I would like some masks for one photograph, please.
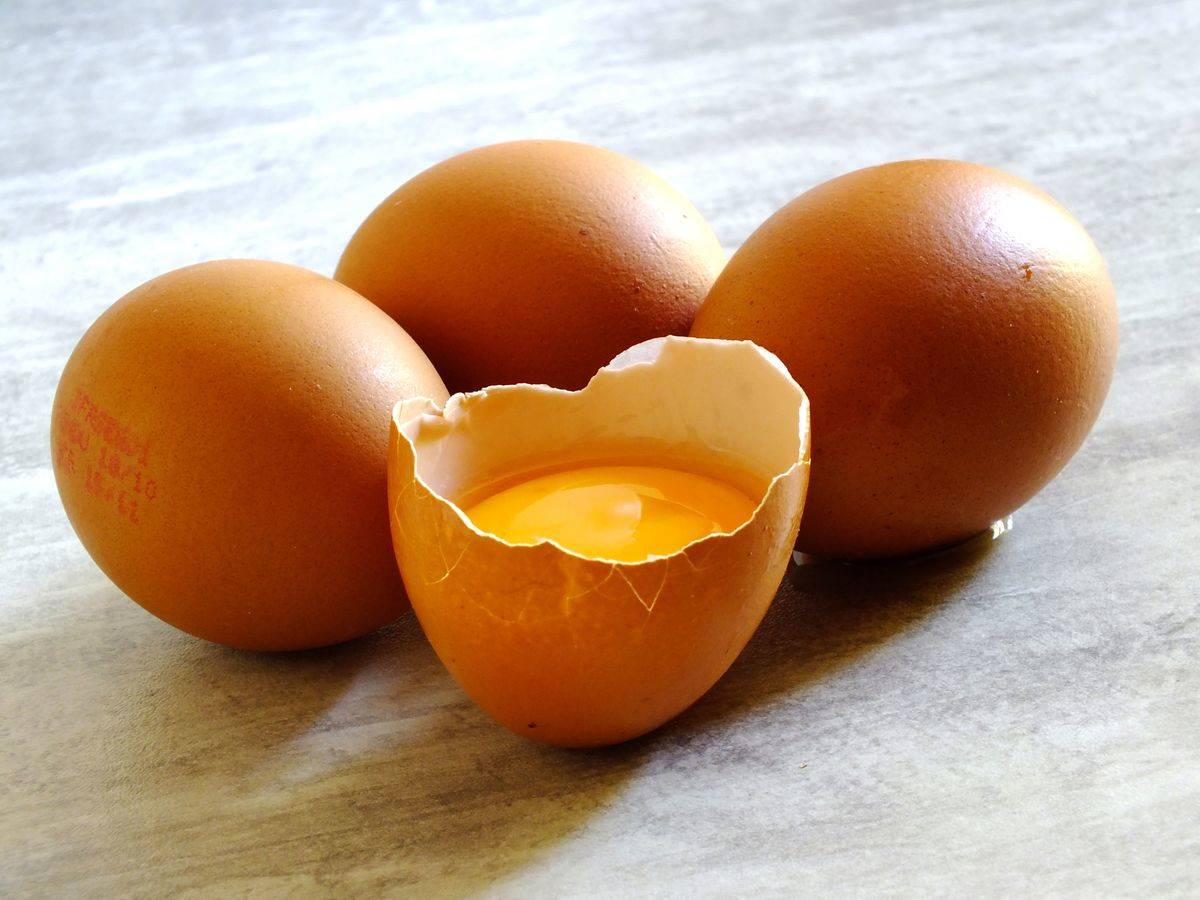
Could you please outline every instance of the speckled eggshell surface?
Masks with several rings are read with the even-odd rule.
[[[335,277],[373,301],[400,323],[427,352],[452,392],[475,390],[489,385],[530,382],[577,390],[617,353],[643,340],[669,334],[686,335],[698,307],[726,258],[710,226],[688,200],[641,164],[606,149],[564,141],[518,141],[483,147],[457,155],[422,172],[385,199],[357,230],[340,260]]]
[[[279,650],[331,644],[364,634],[396,618],[408,607],[391,550],[386,506],[386,454],[391,407],[399,400],[420,395],[445,400],[445,388],[427,358],[398,325],[353,291],[313,272],[279,263],[229,259],[180,269],[151,280],[116,302],[84,335],[63,372],[51,415],[54,470],[64,505],[77,534],[100,567],[137,603],[172,625],[205,639],[241,648]]]
[[[1118,345],[1115,295],[1104,261],[1081,224],[1047,194],[1018,178],[981,165],[943,160],[915,160],[863,169],[828,181],[800,196],[767,220],[734,255],[698,313],[692,332],[695,336],[753,340],[780,357],[812,400],[812,483],[797,547],[833,557],[890,557],[922,552],[966,538],[1019,507],[1055,475],[1081,444],[1100,411],[1111,380]]]

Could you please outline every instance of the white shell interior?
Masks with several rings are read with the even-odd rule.
[[[492,474],[536,468],[539,461],[594,458],[649,449],[739,468],[760,480],[763,487],[796,465],[808,447],[808,400],[776,356],[750,342],[668,337],[644,342],[619,355],[576,393],[537,385],[509,385],[450,397],[443,411],[425,398],[398,403],[394,414],[402,434],[414,446],[417,478],[441,497],[454,501]]]

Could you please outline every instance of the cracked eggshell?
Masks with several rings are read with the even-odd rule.
[[[452,396],[443,408],[424,398],[401,402],[394,410],[389,455],[389,501],[394,549],[411,602],[438,656],[473,700],[502,725],[519,734],[556,745],[582,747],[617,743],[648,732],[690,706],[727,670],[759,624],[786,570],[802,511],[809,473],[808,400],[776,357],[751,343],[661,337],[625,351],[578,393],[524,384]],[[750,520],[734,532],[707,536],[676,553],[638,563],[617,563],[575,555],[550,542],[518,547],[477,529],[454,502],[499,473],[519,471],[540,460],[595,460],[599,456],[683,461],[718,472],[740,471],[754,480],[760,502]]]

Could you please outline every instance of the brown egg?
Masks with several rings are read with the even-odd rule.
[[[667,337],[634,346],[605,367],[578,393],[520,384],[452,397],[443,407],[422,399],[398,404],[393,416],[388,489],[397,560],[420,624],[441,660],[475,702],[502,725],[523,736],[562,746],[594,746],[622,742],[657,727],[702,697],[740,653],[766,612],[790,561],[808,479],[809,418],[807,400],[778,359],[750,343]],[[459,503],[479,484],[537,461],[576,462],[601,456],[673,465],[730,479],[753,499],[751,517],[732,531],[713,532],[675,550],[634,561],[604,558],[547,540],[514,543],[480,528]]]
[[[194,265],[153,279],[119,300],[86,332],[67,364],[55,398],[51,426],[55,475],[67,515],[93,559],[133,600],[167,622],[198,637],[244,649],[284,650],[331,644],[364,634],[398,617],[408,607],[392,554],[385,498],[389,413],[396,400],[418,396],[446,399],[445,388],[427,358],[397,324],[347,287],[304,269],[271,262],[232,260]]]
[[[474,390],[488,385],[527,382],[577,389],[616,354],[635,343],[658,336],[687,333],[696,310],[724,262],[724,254],[709,225],[684,197],[640,164],[611,151],[582,144],[558,141],[518,141],[475,149],[437,164],[398,188],[362,223],[342,256],[334,277],[366,296],[399,322],[426,351],[452,391]]]
[[[963,540],[1022,505],[1057,473],[1081,444],[1101,409],[1112,376],[1117,348],[1117,317],[1113,289],[1104,261],[1082,226],[1048,195],[1018,178],[984,166],[945,160],[916,160],[863,169],[831,180],[797,198],[765,222],[733,257],[702,306],[692,332],[696,336],[750,339],[777,353],[812,400],[812,483],[797,546],[804,551],[835,557],[886,557],[916,553]]]

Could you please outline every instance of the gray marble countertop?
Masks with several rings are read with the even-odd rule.
[[[62,3],[9,0],[0,7],[0,887],[6,896],[325,895],[505,896],[1197,896],[1200,892],[1200,457],[1200,5],[1195,2],[759,2],[447,3]],[[185,637],[140,610],[103,577],[74,537],[58,502],[48,461],[48,410],[61,365],[87,324],[115,298],[155,274],[197,260],[238,255],[286,260],[329,273],[351,231],[381,197],[424,166],[471,145],[524,136],[566,137],[606,145],[644,161],[691,197],[731,249],[782,202],[835,173],[888,159],[946,155],[1000,166],[1043,185],[1079,216],[1107,255],[1119,293],[1123,341],[1115,384],[1095,433],[1062,475],[1017,515],[1012,533],[934,561],[900,567],[793,567],[763,627],[725,679],[683,717],[647,738],[602,752],[562,752],[522,741],[486,721],[440,667],[413,620],[342,647],[281,657],[233,652]]]

